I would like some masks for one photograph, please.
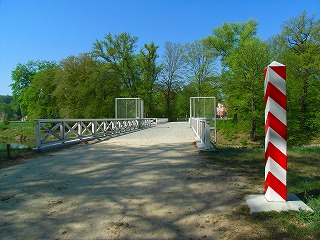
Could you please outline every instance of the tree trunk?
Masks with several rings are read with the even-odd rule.
[[[252,110],[251,125],[250,136],[252,141],[255,141],[256,139],[256,127],[257,129],[256,122],[256,117],[255,115],[256,107],[254,99],[252,99],[252,105],[251,112]]]

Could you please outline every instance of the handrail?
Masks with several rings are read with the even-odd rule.
[[[190,118],[190,126],[194,132],[196,136],[198,141],[200,141],[200,145],[202,145],[198,148],[203,148],[206,150],[210,150],[211,148],[210,126],[210,119],[202,118]]]
[[[36,140],[36,149],[42,149],[48,147],[54,147],[68,144],[72,144],[97,138],[117,135],[133,131],[150,127],[153,124],[152,119],[144,118],[140,119],[38,119],[34,120]]]

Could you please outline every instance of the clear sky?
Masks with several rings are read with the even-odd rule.
[[[160,47],[159,51],[160,55],[163,50],[164,43],[168,41],[182,44],[200,39],[210,35],[213,28],[221,26],[225,22],[246,22],[250,17],[259,21],[258,34],[264,41],[281,32],[281,26],[283,22],[299,15],[305,10],[310,14],[317,13],[317,19],[320,14],[320,0],[267,0],[263,1],[257,0],[0,0],[0,95],[11,95],[11,71],[16,67],[17,63],[25,63],[29,60],[52,60],[59,61],[71,55],[77,55],[91,50],[96,39],[102,40],[106,33],[117,34],[128,31],[132,36],[137,36],[139,48],[145,43],[153,42]]]

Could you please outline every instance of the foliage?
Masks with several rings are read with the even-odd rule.
[[[52,61],[29,61],[25,64],[18,63],[14,70],[12,72],[11,77],[13,81],[14,82],[10,85],[12,89],[14,99],[18,102],[19,102],[22,113],[21,112],[22,116],[28,115],[27,114],[27,110],[28,106],[25,100],[25,95],[23,90],[29,86],[33,80],[33,78],[36,74],[37,73],[43,70],[51,68],[55,68],[57,66],[56,62]]]
[[[145,110],[144,110],[146,117],[150,117],[154,116],[154,110],[156,101],[154,97],[155,93],[155,83],[161,70],[161,66],[159,66],[155,63],[158,57],[157,51],[158,47],[153,42],[150,44],[144,44],[144,47],[140,51],[138,57],[140,72],[141,83],[139,96],[144,100],[144,106]]]
[[[136,57],[134,53],[136,48],[136,44],[138,40],[138,37],[133,37],[128,33],[122,33],[118,35],[116,33],[113,37],[109,32],[104,38],[104,40],[99,41],[97,40],[94,44],[92,52],[93,56],[98,57],[109,63],[112,69],[119,77],[123,83],[126,88],[123,88],[123,91],[127,91],[125,96],[132,97],[136,97],[136,95],[140,79],[139,80],[137,65],[137,61]]]
[[[13,97],[8,95],[0,95],[0,105],[2,103],[9,104],[13,101]]]
[[[300,145],[307,143],[318,135],[320,130],[320,113],[318,109],[320,98],[320,51],[319,40],[320,20],[314,15],[309,16],[304,11],[302,14],[286,21],[282,27],[282,32],[267,42],[262,41],[257,34],[258,22],[252,19],[245,22],[238,22],[225,23],[213,29],[212,34],[201,40],[183,45],[170,42],[165,43],[164,52],[159,61],[158,47],[152,42],[137,49],[138,37],[123,33],[113,35],[109,33],[101,40],[95,41],[91,52],[65,58],[58,64],[52,61],[30,61],[25,64],[18,63],[12,74],[13,82],[12,86],[14,101],[6,96],[0,97],[0,118],[16,119],[28,115],[31,120],[35,118],[77,118],[114,117],[114,99],[118,97],[141,97],[145,102],[145,117],[167,117],[172,121],[178,118],[187,118],[189,114],[189,98],[196,96],[215,96],[218,101],[226,104],[229,116],[233,116],[234,121],[223,125],[223,130],[230,138],[238,136],[242,143],[251,143],[248,139],[259,142],[264,136],[263,77],[263,70],[273,59],[287,65],[288,144]],[[215,68],[215,64],[222,68],[219,73]]]
[[[24,97],[24,102],[27,107],[28,117],[30,121],[37,118],[59,118],[58,109],[55,98],[53,95],[53,93],[56,87],[55,80],[55,76],[57,69],[50,68],[41,71],[35,74],[31,83],[28,87],[22,90]]]
[[[221,80],[221,85],[227,106],[230,113],[241,114],[244,119],[250,122],[250,136],[253,141],[258,138],[257,132],[262,132],[257,128],[262,128],[261,121],[263,114],[263,80],[263,69],[266,67],[270,60],[269,48],[268,45],[255,36],[257,29],[257,22],[252,19],[245,23],[226,23],[221,27],[213,29],[213,36],[209,36],[203,41],[206,46],[218,52],[220,55],[223,66],[223,71]]]
[[[272,40],[272,45],[274,49],[275,56],[287,66],[287,96],[288,102],[287,106],[288,112],[288,132],[290,144],[300,144],[311,139],[310,136],[314,136],[314,133],[319,133],[320,129],[320,117],[318,109],[320,101],[320,56],[320,19],[316,20],[315,15],[309,16],[304,11],[302,14],[289,20],[284,23],[281,33],[275,36]]]
[[[163,58],[162,67],[162,71],[160,77],[159,82],[161,86],[161,91],[164,97],[166,117],[170,120],[172,120],[177,116],[174,116],[174,107],[176,99],[177,92],[180,91],[183,84],[182,80],[183,78],[183,67],[184,63],[183,58],[183,47],[179,44],[174,43],[170,42],[165,42],[165,50]]]
[[[60,62],[60,67],[56,75],[56,88],[54,92],[54,95],[56,99],[60,117],[65,118],[104,118],[114,116],[114,99],[120,88],[119,77],[110,69],[110,65],[96,60],[88,52],[77,57],[75,56],[71,56],[65,59]]]
[[[204,96],[208,96],[208,90],[214,86],[212,82],[215,69],[214,64],[217,57],[215,52],[210,50],[205,47],[201,41],[196,41],[193,43],[185,44],[184,49],[184,61],[185,73],[188,80],[196,89],[197,95],[193,95],[199,97]],[[206,86],[210,84],[212,86]]]
[[[12,104],[0,103],[0,119],[7,120],[12,119],[14,116],[14,110],[12,106]]]
[[[3,122],[5,125],[9,125],[9,120],[5,119],[4,118]]]

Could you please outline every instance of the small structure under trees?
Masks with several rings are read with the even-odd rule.
[[[115,101],[115,118],[118,119],[129,119],[134,118],[139,119],[144,118],[144,103],[142,99],[140,98],[116,98]]]

